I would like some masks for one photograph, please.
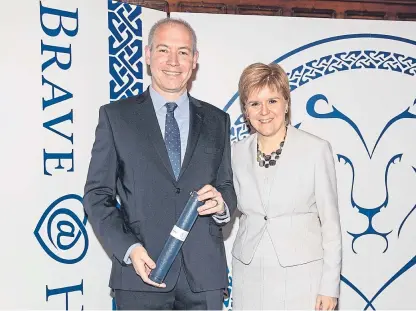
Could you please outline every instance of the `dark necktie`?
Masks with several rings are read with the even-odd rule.
[[[177,107],[177,104],[173,102],[169,102],[165,104],[167,109],[165,125],[165,143],[173,171],[177,180],[179,175],[181,166],[181,144],[179,127],[174,115],[174,111]]]

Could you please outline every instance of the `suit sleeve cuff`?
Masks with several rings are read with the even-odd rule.
[[[230,214],[229,209],[226,203],[224,201],[224,208],[225,210],[223,214],[216,214],[212,215],[212,217],[217,224],[221,224],[228,223],[230,220]]]
[[[139,243],[134,243],[136,244],[131,245],[128,249],[125,255],[123,260],[126,265],[131,264],[131,262],[130,255],[135,246],[140,246],[143,244]]]

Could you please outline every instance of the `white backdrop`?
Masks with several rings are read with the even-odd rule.
[[[131,7],[100,0],[28,0],[23,1],[7,1],[2,4],[1,34],[2,46],[0,50],[1,132],[0,172],[3,177],[0,186],[4,212],[0,220],[1,252],[0,262],[1,296],[0,309],[52,309],[56,310],[75,309],[102,309],[111,310],[112,304],[108,283],[110,272],[110,261],[98,242],[89,225],[85,225],[85,219],[81,202],[95,129],[98,119],[98,107],[111,101],[111,89],[121,97],[128,92],[127,83],[132,75],[137,86],[141,86],[147,77],[140,74],[139,69],[143,62],[141,29],[148,33],[148,26],[166,14],[141,8],[134,12]],[[68,33],[59,28],[59,15],[65,16],[61,23]],[[110,41],[114,48],[110,63]],[[57,50],[57,61],[53,61]],[[109,27],[109,20],[114,27]]]
[[[120,98],[137,94],[151,83],[144,64],[143,51],[150,26],[166,14],[129,5],[98,0],[5,1],[2,12],[7,12],[0,21],[2,44],[0,51],[1,135],[0,171],[3,177],[0,187],[6,211],[0,221],[2,252],[0,263],[2,309],[112,309],[108,282],[110,262],[85,220],[80,202],[87,171],[99,106]],[[416,299],[412,292],[416,286],[415,257],[416,224],[415,211],[416,164],[415,155],[416,23],[357,21],[270,17],[171,13],[189,21],[197,32],[201,52],[197,79],[193,82],[191,93],[198,98],[208,101],[230,113],[233,123],[232,140],[238,140],[246,135],[238,107],[237,82],[243,68],[254,61],[272,62],[277,59],[289,74],[292,87],[293,123],[328,140],[333,144],[338,178],[344,247],[344,258],[341,309],[416,309]],[[228,260],[238,222],[226,242]],[[64,15],[62,23],[67,32],[55,31],[60,21],[57,15]],[[229,310],[232,304],[229,298],[224,305]],[[355,243],[351,234],[358,234]]]
[[[213,15],[205,14],[172,13],[172,17],[184,18],[193,26],[198,36],[200,54],[199,69],[191,91],[193,95],[224,109],[230,113],[233,125],[231,136],[233,142],[247,136],[245,125],[241,121],[237,90],[238,79],[244,67],[254,62],[279,62],[288,73],[292,89],[292,119],[294,124],[331,142],[336,163],[340,210],[343,234],[343,264],[340,309],[415,309],[416,264],[416,192],[416,119],[416,22],[402,22],[339,20],[254,16]],[[231,258],[230,252],[238,224],[237,220],[226,242],[228,262]],[[229,300],[224,305],[230,309],[231,304]]]

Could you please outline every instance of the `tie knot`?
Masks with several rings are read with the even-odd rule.
[[[168,114],[169,113],[173,113],[176,108],[177,108],[177,104],[174,102],[167,102],[165,105],[167,109]]]

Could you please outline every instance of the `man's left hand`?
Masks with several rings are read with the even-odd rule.
[[[225,209],[224,205],[224,201],[220,192],[216,190],[216,188],[210,185],[206,185],[198,191],[198,200],[204,202],[204,205],[198,208],[199,215],[208,215],[217,214],[219,215],[224,213]]]

